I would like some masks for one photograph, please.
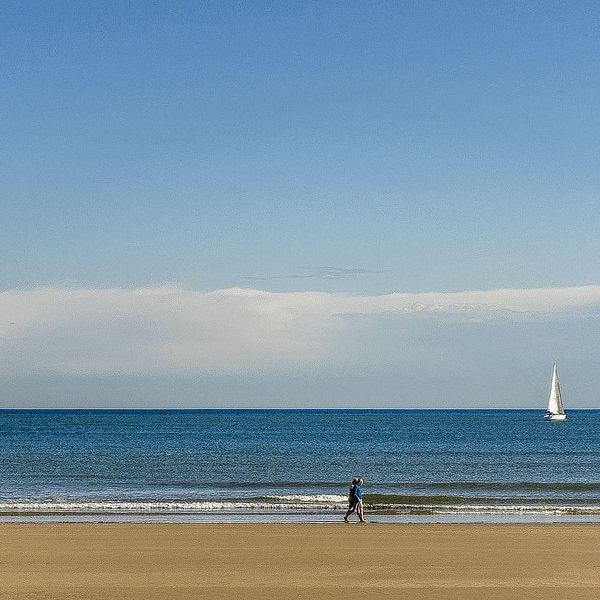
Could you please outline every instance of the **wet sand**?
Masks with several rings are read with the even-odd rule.
[[[391,598],[444,600],[495,599],[600,599],[600,525],[557,525],[345,524],[25,524],[0,523],[0,598],[5,599],[191,599],[195,598],[286,599],[384,599]]]

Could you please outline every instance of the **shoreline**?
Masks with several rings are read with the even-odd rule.
[[[153,512],[149,513],[85,512],[0,512],[0,525],[15,524],[131,524],[218,525],[222,524],[283,525],[289,524],[300,525],[334,525],[343,522],[344,511],[331,512],[275,512],[269,513],[213,512],[198,513],[190,512]],[[371,512],[366,511],[365,516],[372,524],[397,525],[426,525],[431,524],[454,525],[596,525],[600,525],[600,515],[585,513],[564,513],[556,511],[529,513],[473,513],[395,514]],[[355,515],[350,515],[350,521],[356,521]]]
[[[600,596],[600,527],[576,523],[508,524],[346,524],[340,523],[271,524],[209,523],[0,523],[0,597],[10,599],[34,597],[44,599],[68,597],[177,600],[185,598],[328,598],[334,600],[347,598],[349,593],[362,598],[402,598],[451,600],[529,598],[592,600]]]

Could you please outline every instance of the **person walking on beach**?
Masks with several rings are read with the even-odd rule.
[[[354,492],[359,479],[355,477],[352,479],[351,484],[349,488],[348,500],[349,504],[348,509],[344,517],[344,520],[347,524],[349,515],[353,513],[356,509],[356,500]]]
[[[349,506],[344,518],[344,522],[348,524],[348,517],[355,511],[361,523],[366,523],[364,516],[364,509],[362,499],[362,491],[361,487],[363,484],[363,478],[353,478],[349,492]]]

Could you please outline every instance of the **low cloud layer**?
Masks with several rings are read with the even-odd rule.
[[[140,289],[70,289],[48,288],[0,293],[0,377],[52,374],[77,376],[134,375],[226,375],[287,372],[313,368],[324,370],[356,364],[392,364],[404,355],[407,360],[435,360],[442,352],[451,352],[462,327],[475,323],[511,324],[562,321],[566,319],[595,319],[600,313],[600,286],[553,289],[476,291],[457,293],[390,294],[379,296],[360,296],[314,292],[274,293],[238,288],[205,292],[191,291],[173,286]],[[448,327],[455,332],[452,339],[442,332]]]

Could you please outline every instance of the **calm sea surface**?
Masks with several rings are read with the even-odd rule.
[[[545,423],[542,411],[446,411],[290,410],[40,411],[0,410],[0,521],[59,520],[210,521],[340,521],[345,509],[348,485],[353,475],[363,476],[367,517],[375,521],[600,521],[600,411],[569,411],[567,423]]]

